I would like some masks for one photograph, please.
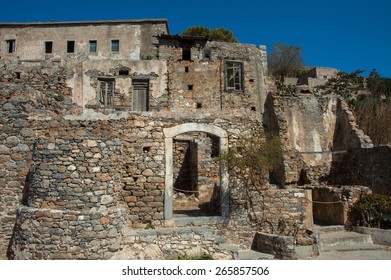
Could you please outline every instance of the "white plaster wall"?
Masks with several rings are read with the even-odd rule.
[[[81,53],[88,55],[90,59],[104,59],[109,57],[113,59],[125,59],[136,60],[140,59],[140,55],[142,43],[141,32],[141,26],[136,24],[126,24],[106,25],[101,25],[62,26],[41,26],[17,28],[2,28],[0,34],[0,38],[2,45],[1,55],[7,57],[17,57],[22,60],[39,60],[47,58],[53,59],[57,58],[59,59],[67,55],[67,41],[75,41],[75,51],[74,55]],[[7,39],[16,39],[16,54],[7,54],[3,45]],[[120,42],[120,48],[118,53],[111,52],[111,39],[118,39]],[[97,40],[97,53],[89,53],[89,40]],[[45,41],[53,41],[53,54],[45,54]]]
[[[288,125],[288,140],[290,148],[298,152],[302,153],[303,157],[307,164],[312,165],[317,165],[331,160],[331,155],[336,119],[335,109],[336,103],[336,98],[320,99],[314,96],[303,96],[295,102],[288,103],[286,101],[283,108],[287,115]],[[326,100],[325,103],[321,104],[322,100]]]

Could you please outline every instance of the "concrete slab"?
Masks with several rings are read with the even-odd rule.
[[[274,256],[269,254],[259,252],[251,250],[239,250],[238,253],[238,259],[241,260],[267,260],[274,259]]]
[[[391,260],[391,250],[390,250],[384,249],[386,250],[376,250],[348,251],[337,251],[321,252],[319,256],[318,256],[312,259],[315,260]]]

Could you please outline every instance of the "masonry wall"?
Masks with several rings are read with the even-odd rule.
[[[313,216],[315,224],[340,225],[345,225],[348,221],[348,212],[350,208],[358,199],[364,195],[371,193],[371,191],[368,187],[358,186],[341,185],[337,186],[306,186],[306,189],[312,189],[312,195],[311,199],[313,204]]]
[[[169,259],[181,256],[199,256],[203,254],[210,254],[216,259],[237,259],[238,249],[250,249],[258,230],[278,235],[287,234],[294,244],[301,246],[312,245],[312,238],[304,233],[306,228],[313,228],[311,205],[311,190],[291,190],[265,189],[261,192],[256,194],[253,201],[256,207],[250,209],[242,203],[249,200],[243,198],[239,199],[237,190],[230,190],[234,197],[232,200],[230,222],[219,222],[213,217],[200,217],[191,222],[192,227],[182,228],[165,228],[129,230],[124,235],[124,249],[112,258],[118,259]]]
[[[120,189],[120,179],[118,171],[120,168],[121,142],[117,140],[105,139],[58,139],[53,142],[39,139],[35,142],[33,153],[33,165],[30,171],[30,182],[25,186],[27,195],[25,205],[19,208],[10,248],[9,257],[16,259],[106,259],[119,249],[122,238],[121,233],[126,217],[126,209],[118,207],[118,196]]]
[[[82,53],[86,54],[92,59],[104,59],[110,57],[114,59],[121,59],[138,60],[142,57],[157,57],[157,48],[153,45],[158,42],[155,36],[168,33],[166,20],[151,20],[149,21],[133,21],[85,22],[63,23],[42,23],[20,24],[0,24],[1,32],[0,38],[1,44],[1,58],[16,58],[29,61],[34,60],[60,60],[64,57]],[[14,39],[16,45],[14,53],[7,53],[6,44],[6,40]],[[97,40],[97,51],[92,53],[89,52],[89,40]],[[111,52],[111,40],[119,40],[119,52]],[[53,49],[51,54],[45,54],[45,42],[53,41]],[[67,48],[67,41],[75,41],[74,53],[68,53]]]
[[[182,56],[183,48],[179,47],[175,39],[167,40],[161,40],[159,51],[159,58],[168,60],[169,85],[171,110],[192,111],[229,110],[252,111],[263,112],[263,104],[266,98],[265,77],[264,68],[264,52],[252,45],[217,42],[195,42],[191,46],[191,59],[185,61]],[[242,90],[226,90],[226,78],[225,73],[226,61],[235,61],[243,64],[243,86]]]
[[[343,181],[344,184],[355,185],[359,184],[370,187],[373,192],[377,193],[391,195],[391,147],[389,146],[378,146],[371,148],[357,148],[349,150],[348,152],[335,157],[332,166],[329,178],[330,183],[337,184],[341,184]]]
[[[284,142],[285,151],[283,161],[283,168],[274,174],[275,180],[282,185],[296,184],[303,185],[311,183],[327,182],[334,161],[338,161],[339,156],[351,149],[359,147],[372,147],[372,141],[358,128],[353,115],[345,101],[339,99],[335,96],[302,95],[286,96],[275,94],[269,94],[266,104],[266,111],[263,121],[270,131],[278,132]]]

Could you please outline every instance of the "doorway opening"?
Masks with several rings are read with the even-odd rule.
[[[211,125],[192,123],[188,123],[164,129],[165,139],[166,168],[165,183],[164,215],[166,220],[179,217],[219,216],[225,218],[229,216],[228,171],[225,163],[216,156],[227,151],[228,147],[228,139],[226,131],[218,127]]]
[[[173,212],[174,216],[221,216],[220,190],[220,175],[219,142],[219,138],[204,132],[193,132],[179,135],[173,139]]]

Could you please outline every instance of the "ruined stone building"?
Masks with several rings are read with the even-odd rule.
[[[289,226],[300,225],[301,229],[311,228],[314,221],[336,218],[338,223],[345,223],[347,207],[365,189],[348,186],[342,188],[319,187],[320,183],[355,185],[349,169],[344,167],[356,158],[389,153],[389,147],[373,150],[369,139],[356,126],[353,117],[343,101],[334,96],[297,95],[289,97],[278,95],[267,80],[266,47],[247,44],[221,42],[202,37],[170,35],[166,19],[148,19],[144,20],[28,23],[0,23],[0,91],[1,95],[0,172],[0,258],[29,259],[109,259],[127,251],[127,258],[152,258],[144,249],[155,252],[154,258],[172,258],[180,255],[210,253],[216,258],[235,258],[237,250],[250,248],[255,232],[261,229],[274,234],[282,220]],[[231,178],[227,166],[219,160],[221,154],[243,137],[251,137],[262,127],[279,134],[284,141],[285,151],[280,170],[270,175],[270,187],[261,195],[251,197],[253,208],[249,208],[240,185]],[[374,179],[381,187],[389,184],[389,176],[376,177],[377,168],[389,169],[390,164],[383,158],[376,168],[371,165],[359,166],[365,186],[373,186]],[[347,202],[333,210],[316,209],[312,207],[312,199],[339,200],[343,196]],[[301,245],[313,246],[308,237]],[[358,149],[357,153],[345,154],[352,149]]]

